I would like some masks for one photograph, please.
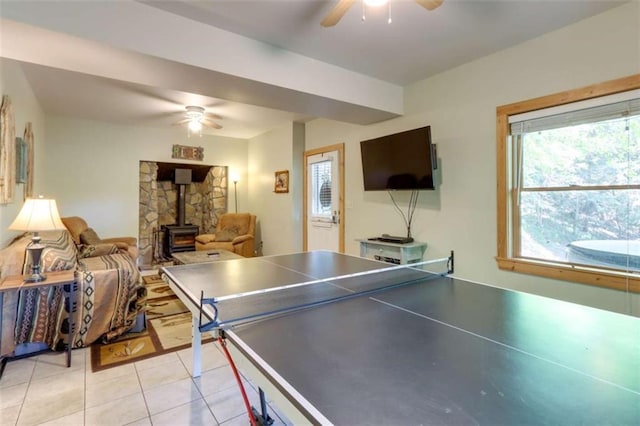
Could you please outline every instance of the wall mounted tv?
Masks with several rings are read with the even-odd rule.
[[[433,172],[437,167],[437,157],[434,145],[431,141],[430,126],[419,128],[368,140],[361,141],[361,150],[364,184],[364,191],[395,190],[435,190]]]

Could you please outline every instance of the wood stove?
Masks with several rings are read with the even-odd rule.
[[[171,257],[172,253],[190,251],[195,251],[195,239],[199,232],[198,226],[187,224],[185,225],[163,225],[162,228],[164,236],[163,246],[164,250],[164,254],[167,258]]]
[[[164,235],[163,244],[163,253],[165,257],[170,258],[172,253],[190,251],[195,251],[195,239],[199,232],[199,227],[195,225],[185,224],[185,187],[192,182],[191,169],[175,169],[174,174],[174,181],[178,188],[177,211],[177,224],[173,225],[163,225],[161,229]]]

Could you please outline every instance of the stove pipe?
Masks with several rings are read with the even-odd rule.
[[[177,225],[181,226],[185,226],[185,199],[186,185],[189,185],[192,181],[192,169],[175,169],[174,183],[178,186],[177,209]]]

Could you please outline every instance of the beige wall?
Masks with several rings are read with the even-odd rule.
[[[247,180],[246,170],[247,140],[209,136],[187,138],[185,128],[151,128],[115,125],[107,123],[63,117],[48,116],[46,120],[47,137],[43,152],[44,163],[41,167],[42,189],[56,198],[62,216],[78,215],[84,217],[100,236],[138,235],[138,203],[139,161],[189,162],[170,158],[173,144],[204,147],[204,161],[191,163],[229,166],[231,172],[237,172],[241,182]],[[246,198],[246,187],[238,185],[238,199]],[[229,206],[234,205],[232,184]]]
[[[12,61],[0,59],[0,94],[10,96],[14,109],[16,137],[23,137],[26,122],[31,122],[34,134],[35,153],[34,164],[36,171],[42,165],[43,159],[39,152],[45,138],[44,114],[37,101],[30,86],[27,82],[19,65]],[[13,202],[0,206],[0,247],[5,246],[17,233],[6,229],[13,222],[23,204],[24,184],[18,184],[14,191]],[[51,195],[42,192],[41,185],[42,180],[37,172],[34,176],[34,194]]]
[[[497,106],[633,74],[640,72],[640,3],[635,2],[512,48],[467,64],[405,88],[405,116],[371,126],[357,126],[326,120],[315,120],[307,124],[306,142],[309,149],[345,141],[346,207],[346,251],[358,255],[357,238],[374,236],[384,233],[402,236],[405,232],[402,218],[394,208],[386,192],[363,192],[359,141],[424,125],[432,125],[432,138],[437,145],[440,162],[441,183],[436,191],[422,191],[414,218],[413,237],[429,244],[427,256],[431,258],[443,257],[452,249],[456,252],[456,275],[469,279],[618,311],[640,315],[640,298],[621,292],[498,271],[494,258],[496,254],[496,212],[495,111]],[[406,207],[407,194],[397,193],[398,197]]]
[[[302,249],[300,234],[300,207],[301,197],[293,198],[300,191],[301,177],[299,170],[302,154],[299,148],[300,141],[298,131],[293,131],[299,126],[292,123],[268,132],[249,140],[249,151],[248,172],[250,177],[249,186],[249,207],[251,212],[257,215],[258,225],[257,245],[262,241],[262,254],[266,255],[295,252]],[[274,193],[275,171],[290,170],[290,193]],[[295,152],[298,158],[294,159]]]

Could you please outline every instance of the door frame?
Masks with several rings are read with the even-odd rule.
[[[338,187],[340,192],[338,209],[339,211],[339,221],[338,225],[339,235],[339,252],[344,254],[345,238],[345,196],[344,192],[345,188],[344,181],[344,143],[336,144],[305,151],[303,155],[303,251],[308,251],[308,233],[307,229],[308,225],[308,157],[331,152],[338,151],[338,170],[339,178]]]

